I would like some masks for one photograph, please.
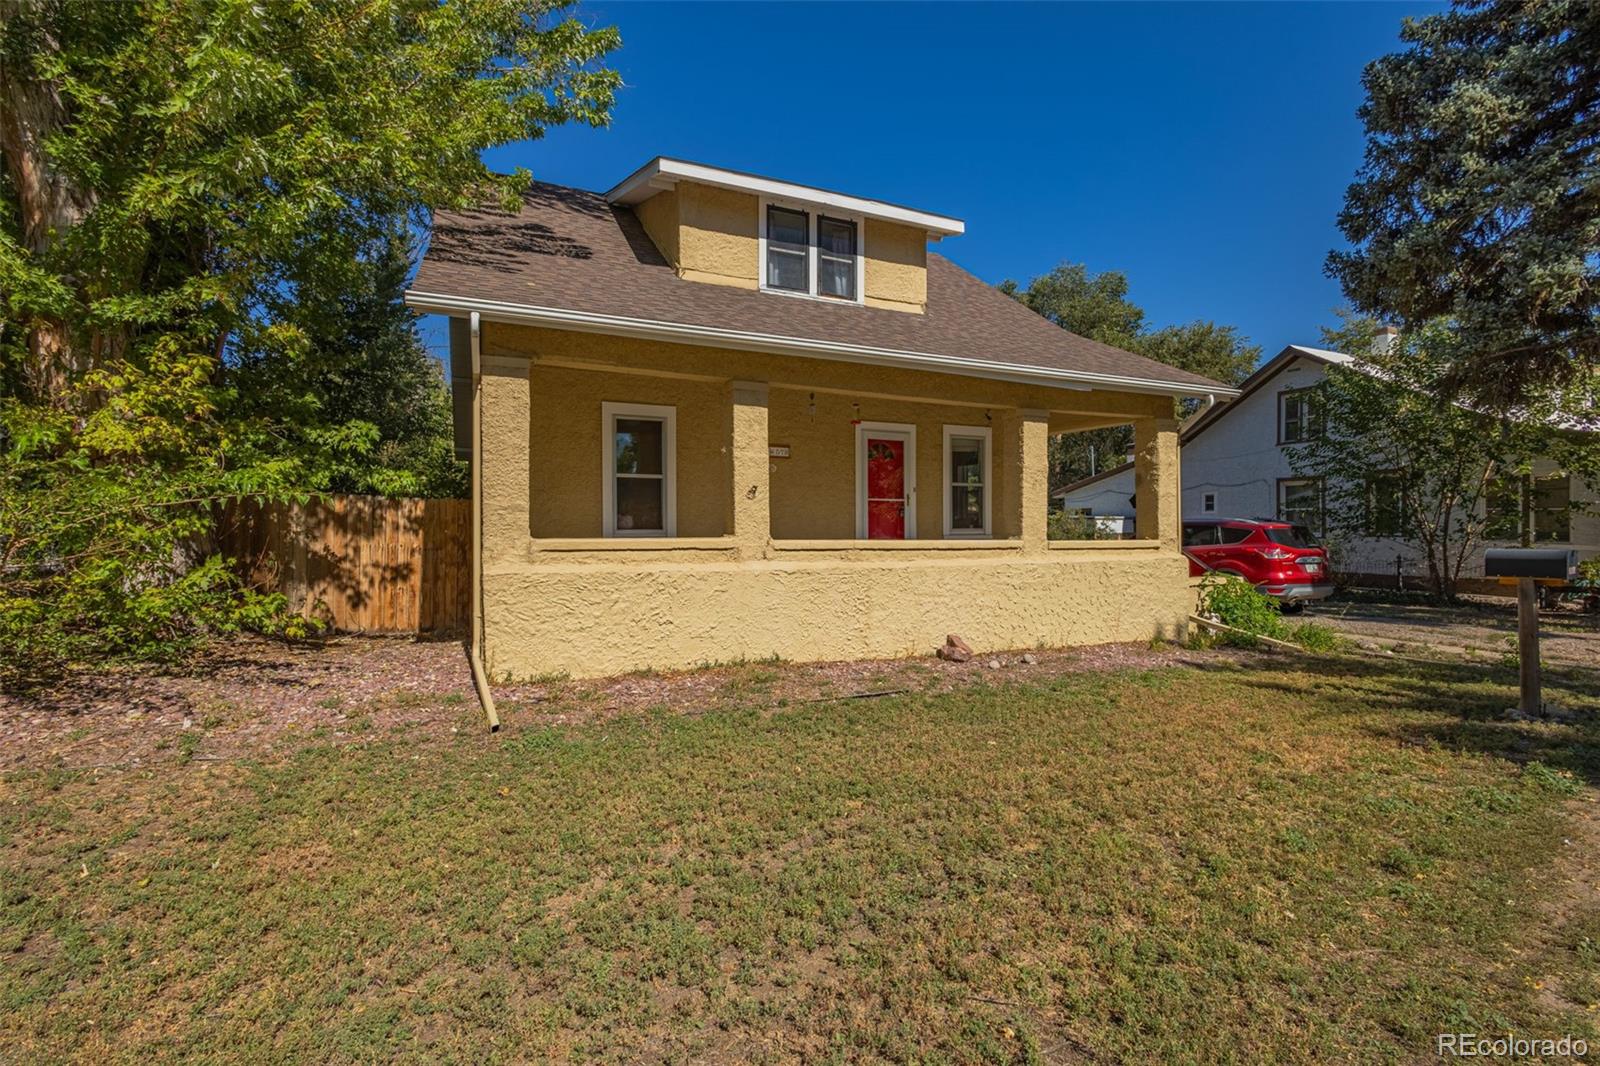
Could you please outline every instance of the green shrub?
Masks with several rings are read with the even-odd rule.
[[[1308,622],[1291,627],[1283,620],[1277,602],[1243,579],[1233,575],[1212,571],[1203,576],[1200,585],[1200,612],[1244,633],[1220,633],[1217,638],[1222,643],[1246,647],[1258,646],[1257,636],[1292,642],[1310,651],[1323,652],[1337,650],[1344,641],[1331,627]]]
[[[1051,540],[1102,540],[1121,539],[1118,534],[1102,529],[1092,516],[1073,512],[1055,511],[1049,517],[1047,537]]]
[[[1223,643],[1254,648],[1258,642],[1246,634],[1284,640],[1289,638],[1289,632],[1273,599],[1257,590],[1252,584],[1237,576],[1210,570],[1200,581],[1200,612],[1244,633],[1221,633],[1220,638]]]

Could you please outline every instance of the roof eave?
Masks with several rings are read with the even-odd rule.
[[[936,238],[964,234],[963,220],[872,199],[665,157],[655,157],[604,194],[607,202],[634,205],[684,180],[761,195],[805,201],[869,217],[919,227]]]
[[[420,312],[460,316],[476,312],[485,320],[678,343],[688,343],[773,354],[891,366],[1080,391],[1097,389],[1174,396],[1214,396],[1220,399],[1237,395],[1237,391],[1214,384],[1193,384],[1006,363],[813,339],[529,305],[414,290],[405,291],[405,304]]]

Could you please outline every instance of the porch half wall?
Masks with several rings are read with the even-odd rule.
[[[1195,594],[1178,542],[1177,432],[1168,397],[1038,387],[964,377],[485,323],[481,459],[484,653],[490,673],[521,678],[556,672],[578,677],[770,657],[809,662],[929,654],[952,632],[982,651],[1183,637]],[[1045,537],[1049,432],[1133,422],[1139,454],[1142,540],[1051,543]],[[671,405],[677,412],[677,536],[663,538],[601,537],[601,402]],[[854,419],[915,424],[919,474],[917,540],[854,540]],[[941,425],[993,426],[988,490],[994,515],[987,537],[944,537]],[[768,457],[768,444],[789,446],[789,457]]]
[[[1183,557],[1154,550],[1054,552],[1044,557],[983,558],[997,552],[955,551],[941,559],[843,558],[745,561],[543,565],[485,574],[485,620],[491,673],[526,677],[561,672],[575,677],[608,675],[646,668],[666,669],[775,656],[795,662],[930,655],[950,632],[959,634],[979,651],[1183,638],[1194,597]]]

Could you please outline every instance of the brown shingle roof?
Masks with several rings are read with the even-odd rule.
[[[654,245],[629,207],[611,204],[596,193],[535,182],[515,215],[489,209],[436,213],[430,244],[412,287],[413,292],[765,334],[778,337],[856,345],[1026,367],[1125,377],[1187,389],[1232,391],[1212,380],[1066,332],[937,254],[928,254],[928,305],[924,314],[788,298],[743,289],[680,279]]]

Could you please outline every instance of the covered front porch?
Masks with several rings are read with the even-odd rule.
[[[487,323],[483,327],[480,442],[483,646],[493,675],[591,675],[769,657],[815,660],[926,654],[954,631],[982,650],[1178,637],[1193,602],[1185,561],[1179,550],[1177,427],[1170,395],[1017,381]],[[1048,536],[1049,435],[1127,423],[1135,426],[1139,528],[1133,541],[1051,541]]]

